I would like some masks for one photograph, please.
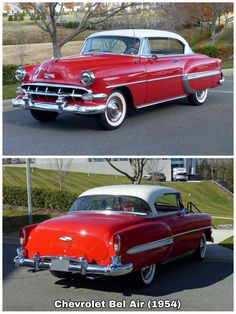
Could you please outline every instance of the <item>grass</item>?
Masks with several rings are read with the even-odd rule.
[[[234,238],[233,236],[229,238],[220,243],[218,243],[222,246],[230,249],[233,250],[234,246]]]
[[[231,197],[212,182],[208,181],[203,181],[201,182],[175,182],[157,183],[158,185],[162,185],[174,188],[180,192],[185,206],[190,200],[203,212],[209,213],[213,216],[216,216],[233,218],[233,202]],[[131,182],[126,177],[122,176],[95,174],[88,174],[84,173],[70,172],[65,180],[63,188],[69,192],[75,193],[79,194],[88,189],[97,186],[120,184],[126,184]],[[32,187],[44,188],[51,190],[59,190],[59,185],[56,176],[56,172],[52,170],[44,170],[35,168],[31,168],[31,177]],[[24,168],[10,167],[3,167],[3,184],[9,186],[26,186],[26,174]],[[227,220],[219,218],[213,218],[213,224],[224,224],[233,223],[233,220]],[[150,181],[143,180],[142,184],[150,184]]]
[[[12,85],[7,85],[3,86],[3,100],[11,99],[16,97],[16,88],[20,85],[18,84],[14,84]]]
[[[233,60],[225,60],[224,62],[223,60],[222,67],[224,69],[232,69],[234,66]]]

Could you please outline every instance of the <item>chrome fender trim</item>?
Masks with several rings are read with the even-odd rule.
[[[204,78],[212,76],[221,74],[221,70],[220,69],[216,69],[216,70],[207,71],[203,72],[190,73],[186,74],[183,75],[182,79],[184,91],[188,94],[192,94],[195,93],[196,90],[194,90],[190,87],[189,82],[190,81],[192,80]],[[221,85],[220,81],[222,80],[219,80],[219,84]],[[222,83],[223,84],[224,80]]]

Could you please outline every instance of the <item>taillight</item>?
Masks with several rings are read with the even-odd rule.
[[[116,233],[113,238],[113,245],[114,251],[118,253],[120,251],[121,241],[120,235],[117,233]]]
[[[20,245],[23,246],[25,241],[25,233],[24,229],[20,229],[19,236],[20,241]]]

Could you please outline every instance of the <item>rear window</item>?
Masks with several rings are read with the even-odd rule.
[[[175,39],[171,38],[149,38],[149,42],[150,50],[152,55],[164,55],[183,54],[184,52],[184,48],[183,44],[179,41]]]

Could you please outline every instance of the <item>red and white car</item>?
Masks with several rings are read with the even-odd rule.
[[[155,30],[129,30],[102,31],[91,35],[85,40],[82,50],[79,55],[45,61],[41,64],[25,66],[17,69],[16,78],[21,82],[21,86],[17,90],[18,95],[12,102],[14,106],[23,107],[29,110],[34,118],[40,121],[48,121],[56,119],[60,113],[69,112],[85,115],[96,115],[96,120],[102,128],[110,130],[118,128],[124,121],[128,106],[134,107],[138,109],[154,105],[159,103],[186,97],[192,105],[201,105],[206,101],[209,88],[214,88],[222,84],[224,80],[221,69],[221,60],[203,55],[193,53],[185,39],[175,33]]]
[[[114,276],[130,274],[139,284],[148,285],[152,283],[155,277],[157,265],[190,254],[195,258],[200,260],[204,259],[206,252],[206,241],[213,241],[211,234],[211,217],[207,214],[193,214],[183,207],[180,194],[174,189],[160,186],[138,185],[119,185],[94,188],[82,193],[75,201],[66,215],[22,228],[20,235],[21,246],[17,250],[17,255],[14,260],[16,266],[26,266],[38,271],[42,269],[49,269],[51,273],[57,277],[64,278],[69,277],[76,273],[86,276]]]

